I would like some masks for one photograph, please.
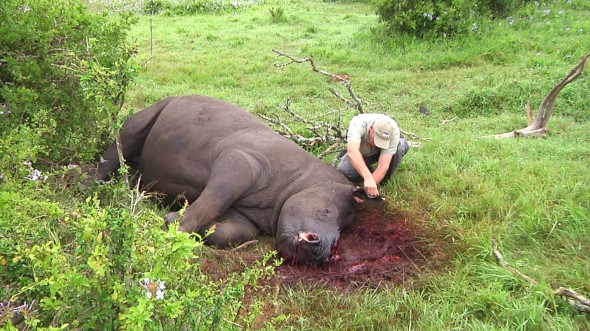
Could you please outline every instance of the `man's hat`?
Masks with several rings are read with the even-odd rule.
[[[389,149],[390,139],[394,132],[394,124],[392,120],[388,118],[381,118],[374,122],[373,126],[374,132],[374,142],[377,147],[383,149]]]

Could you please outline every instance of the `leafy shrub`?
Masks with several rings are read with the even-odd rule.
[[[400,33],[423,37],[430,35],[439,36],[449,36],[462,33],[467,29],[471,13],[468,0],[405,0],[401,1],[391,0],[382,0],[378,6],[377,12],[380,16],[382,21],[386,23],[390,29]]]
[[[170,3],[169,7],[171,12],[175,14],[182,15],[201,13],[208,13],[231,12],[248,10],[250,8],[255,7],[265,2],[264,1],[248,0],[239,1],[235,0],[181,0]]]
[[[480,12],[478,14],[482,15],[486,15],[492,18],[502,18],[507,16],[520,8],[528,3],[536,2],[533,0],[479,0],[475,2],[475,9]]]
[[[122,104],[124,94],[135,73],[135,69],[131,61],[134,51],[125,41],[128,28],[135,21],[128,15],[90,14],[79,0],[5,0],[0,3],[0,55],[0,102],[4,108],[0,123],[0,139],[5,140],[22,130],[43,131],[42,139],[36,140],[38,153],[52,160],[73,159],[88,159],[102,149],[115,128],[117,114]],[[29,160],[38,156],[33,155]]]
[[[444,37],[462,34],[477,27],[477,20],[487,17],[494,18],[504,17],[532,0],[520,0],[516,1],[502,0],[385,0],[378,0],[377,12],[384,23],[394,32],[411,35],[422,38],[429,36]]]
[[[219,330],[239,329],[235,326],[251,327],[261,312],[261,303],[256,300],[245,301],[244,297],[259,286],[258,281],[274,273],[274,265],[268,263],[275,253],[269,253],[260,261],[242,271],[231,274],[222,282],[215,280],[202,271],[201,258],[207,251],[202,242],[172,226],[169,231],[160,230],[161,217],[153,213],[144,195],[136,191],[128,191],[123,183],[103,187],[104,200],[95,195],[81,202],[60,203],[49,201],[55,195],[50,181],[29,181],[25,183],[25,194],[15,192],[16,185],[9,184],[0,188],[0,203],[3,211],[0,215],[0,228],[4,229],[0,237],[0,281],[3,285],[0,300],[0,328],[10,329],[16,324],[19,328],[68,327],[86,330],[160,330],[164,329]],[[22,315],[23,320],[14,323],[13,315]],[[29,198],[33,187],[37,193],[34,199]]]

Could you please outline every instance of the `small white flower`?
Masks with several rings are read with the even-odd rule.
[[[73,169],[78,167],[77,166],[76,164],[70,164],[72,163],[68,164],[67,168],[69,169]]]
[[[146,289],[146,296],[151,299],[155,295],[156,299],[163,300],[165,295],[164,291],[166,288],[165,282],[160,279],[156,281],[152,281],[151,279],[147,277],[139,281],[140,286]]]
[[[40,180],[43,181],[47,179],[49,177],[45,175],[43,175],[41,171],[37,169],[31,169],[29,176],[27,176],[28,179],[32,181],[36,181]]]

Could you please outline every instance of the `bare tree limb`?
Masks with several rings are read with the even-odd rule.
[[[578,65],[572,69],[568,75],[554,87],[544,99],[541,104],[535,119],[531,121],[531,117],[529,117],[529,127],[511,132],[488,136],[482,138],[493,137],[497,139],[523,137],[527,136],[542,137],[546,135],[548,122],[552,115],[556,99],[563,88],[576,79],[583,73],[586,62],[590,55],[589,53],[582,57]]]
[[[291,110],[290,105],[291,100],[289,97],[283,106],[283,110],[300,123],[306,124],[308,129],[317,137],[311,138],[306,138],[293,132],[290,127],[277,116],[274,120],[265,115],[259,114],[260,117],[280,128],[278,132],[282,135],[294,141],[305,148],[315,147],[319,144],[330,146],[320,154],[319,157],[321,159],[331,154],[340,153],[332,162],[333,165],[344,155],[347,130],[342,124],[342,115],[343,111],[339,109],[329,112],[338,114],[338,118],[337,123],[333,124],[322,121],[312,120],[303,117]],[[272,51],[280,56],[288,58],[290,62],[279,64],[275,64],[276,67],[285,67],[295,63],[299,64],[309,62],[313,71],[330,77],[332,81],[341,83],[348,90],[349,98],[345,97],[334,88],[329,88],[329,91],[337,98],[342,101],[349,107],[356,110],[360,114],[364,113],[363,105],[369,104],[357,96],[350,82],[350,76],[345,74],[339,75],[334,74],[319,68],[311,57],[299,59],[278,50],[272,49]],[[402,131],[403,134],[414,139],[422,139],[416,135]],[[419,147],[420,143],[409,143],[415,147]]]
[[[273,49],[271,50],[280,56],[286,57],[291,60],[290,62],[281,64],[275,64],[276,67],[285,67],[291,64],[296,63],[301,64],[299,63],[309,62],[312,67],[313,71],[317,72],[330,77],[335,81],[340,81],[347,90],[348,90],[349,94],[354,101],[355,102],[345,101],[348,105],[355,109],[360,113],[364,113],[363,106],[363,100],[358,97],[348,79],[346,79],[344,75],[339,75],[333,74],[329,72],[318,68],[315,63],[311,57],[307,57],[302,59],[297,59],[292,56],[277,50]],[[332,93],[344,101],[345,99],[332,89],[331,88]]]
[[[493,251],[501,266],[502,266],[512,273],[512,274],[516,275],[530,284],[534,286],[538,285],[537,281],[524,274],[515,268],[510,265],[504,258],[498,248],[498,242],[494,239],[492,239],[493,247]]]
[[[529,98],[526,105],[525,106],[525,110],[526,112],[529,125],[531,125],[533,121],[532,115],[532,111],[530,98]]]
[[[576,309],[581,312],[588,313],[590,314],[590,299],[568,288],[560,287],[552,294],[568,298],[569,303]]]
[[[241,249],[254,244],[258,243],[258,240],[252,240],[245,242],[238,246],[232,249],[231,251],[234,252]]]
[[[321,159],[331,154],[338,152],[341,145],[346,139],[346,130],[341,128],[341,116],[336,124],[320,121],[312,121],[301,116],[291,109],[291,100],[289,97],[286,102],[282,107],[284,111],[299,122],[308,125],[307,129],[314,133],[315,137],[307,137],[297,134],[278,116],[272,118],[263,114],[259,114],[260,117],[270,123],[280,127],[280,129],[275,129],[278,133],[294,141],[300,145],[308,149],[320,145],[330,144],[330,147],[320,154],[319,158]]]

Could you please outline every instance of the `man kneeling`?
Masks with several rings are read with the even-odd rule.
[[[397,124],[392,118],[381,114],[361,114],[353,117],[349,125],[347,140],[347,153],[341,158],[338,168],[350,181],[355,182],[364,179],[364,186],[369,196],[379,196],[378,186],[384,185],[391,177],[393,172],[401,163],[404,156],[409,151],[409,145],[403,137]],[[372,166],[377,162],[377,168]]]

